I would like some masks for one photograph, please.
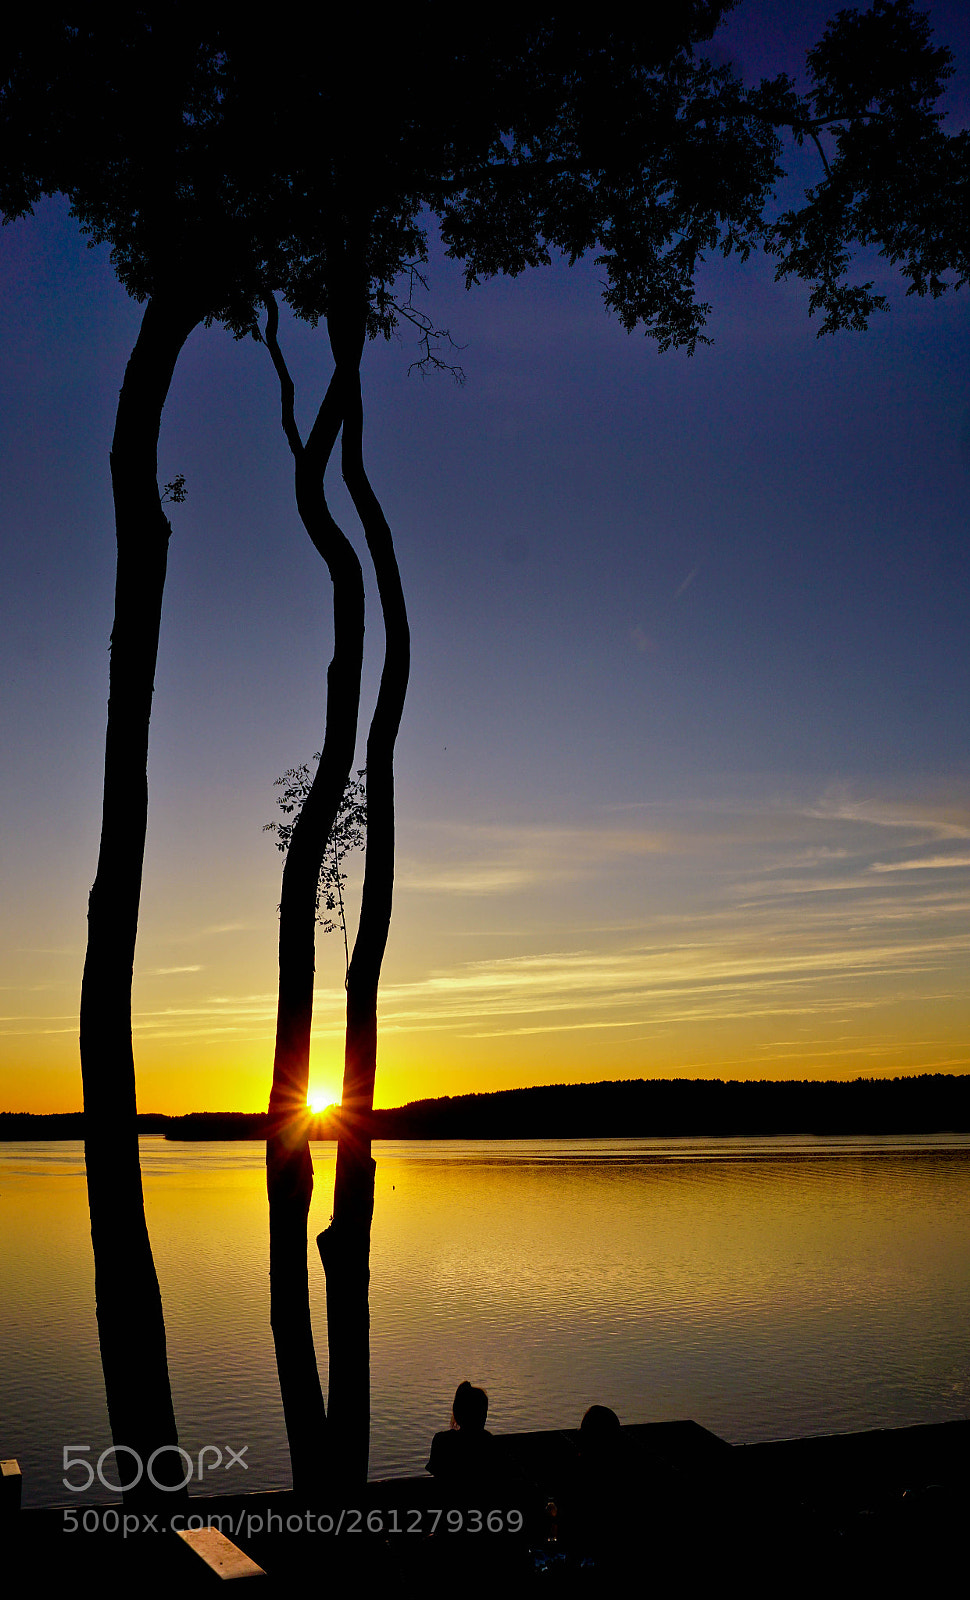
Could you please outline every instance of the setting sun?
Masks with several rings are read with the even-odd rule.
[[[339,1102],[339,1094],[335,1092],[332,1086],[315,1086],[310,1089],[307,1099],[308,1107],[313,1114],[317,1115],[329,1109]]]

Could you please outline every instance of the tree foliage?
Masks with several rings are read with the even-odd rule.
[[[349,854],[364,847],[366,820],[366,769],[362,767],[347,785],[330,836],[326,854],[320,868],[316,899],[317,920],[325,933],[332,933],[339,927],[343,935],[347,964],[349,968],[348,938],[344,898],[347,876],[341,867]],[[293,822],[279,823],[272,821],[264,825],[263,831],[272,831],[276,836],[277,849],[286,854],[296,821],[312,787],[313,776],[309,763],[303,763],[281,775],[274,783],[283,790],[277,797],[277,804],[285,816],[293,816]],[[312,759],[319,764],[321,752],[316,752]],[[332,920],[335,911],[338,921]]]
[[[171,0],[165,5],[122,8],[104,3],[43,6],[6,20],[0,47],[0,119],[4,156],[0,182],[0,207],[5,219],[28,215],[41,196],[63,194],[90,244],[108,243],[114,273],[137,302],[179,289],[200,306],[199,320],[219,320],[239,331],[248,325],[268,254],[268,190],[254,161],[253,123],[257,106],[243,99],[231,65],[224,7]]]
[[[888,296],[873,281],[850,283],[849,274],[857,251],[874,249],[908,281],[908,293],[937,297],[967,283],[970,218],[970,134],[947,135],[938,103],[952,69],[952,51],[932,44],[929,19],[908,0],[876,0],[869,12],[840,11],[807,57],[809,93],[800,101],[790,86],[774,102],[776,116],[786,118],[798,142],[815,142],[822,171],[821,179],[806,191],[804,206],[786,211],[768,236],[768,247],[781,257],[777,277],[797,276],[811,284],[809,311],[824,314],[819,333],[865,328],[873,312],[888,309]]]
[[[937,106],[953,63],[911,0],[877,0],[867,12],[840,11],[808,56],[806,92],[782,75],[752,87],[702,53],[731,0],[691,0],[644,20],[615,6],[567,17],[530,3],[494,17],[462,17],[435,0],[373,18],[347,9],[302,20],[299,50],[284,30],[256,30],[232,8],[173,0],[164,7],[59,6],[10,22],[0,45],[0,123],[4,144],[0,205],[6,217],[26,215],[42,194],[64,192],[91,242],[107,241],[118,278],[140,300],[180,281],[237,334],[254,326],[264,292],[278,290],[298,315],[316,322],[353,296],[369,336],[387,335],[414,311],[405,286],[428,258],[428,228],[434,226],[469,283],[591,253],[604,274],[604,301],[626,328],[642,327],[663,349],[700,343],[711,308],[695,291],[697,268],[713,255],[767,248],[779,254],[779,275],[805,278],[825,330],[862,326],[886,295],[845,281],[853,253],[872,245],[899,267],[915,292],[936,294],[966,279],[968,135],[946,135]],[[784,175],[782,132],[818,150],[821,176],[800,205],[772,220],[771,201]]]
[[[711,251],[746,253],[765,236],[764,206],[779,175],[777,131],[729,67],[716,67],[696,53],[728,7],[698,2],[650,18],[619,21],[616,8],[569,21],[530,4],[495,19],[462,20],[438,4],[417,5],[388,23],[377,40],[363,36],[370,23],[342,16],[331,44],[342,58],[366,61],[367,111],[360,112],[358,79],[333,77],[322,93],[307,92],[316,66],[309,57],[296,64],[292,95],[273,134],[291,148],[322,152],[307,216],[280,244],[280,284],[293,310],[312,321],[343,311],[354,294],[369,334],[390,334],[404,312],[396,284],[427,259],[428,226],[437,225],[448,254],[462,263],[468,285],[497,274],[516,275],[561,253],[572,263],[592,251],[605,273],[605,301],[628,329],[641,324],[662,346],[697,344],[709,309],[694,293],[695,268]]]

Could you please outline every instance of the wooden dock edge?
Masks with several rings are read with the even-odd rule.
[[[178,1538],[221,1580],[233,1580],[265,1578],[266,1572],[218,1529],[208,1527],[196,1530],[176,1530]]]

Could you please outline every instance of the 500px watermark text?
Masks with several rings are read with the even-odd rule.
[[[195,1463],[189,1452],[175,1444],[160,1445],[144,1463],[134,1447],[122,1444],[109,1446],[99,1454],[96,1465],[88,1457],[92,1447],[87,1444],[63,1445],[63,1484],[71,1493],[82,1494],[92,1487],[96,1478],[103,1488],[116,1493],[127,1493],[140,1483],[144,1475],[156,1489],[166,1492],[176,1492],[184,1488],[195,1476],[201,1483],[206,1471],[229,1470],[236,1465],[248,1471],[248,1465],[243,1458],[249,1449],[248,1444],[237,1450],[230,1446],[205,1445],[199,1451]],[[184,1475],[175,1483],[162,1481],[156,1476],[155,1467],[159,1459],[173,1452],[179,1456],[184,1469]],[[134,1475],[121,1482],[121,1463],[117,1458],[123,1455],[128,1458],[126,1465]],[[120,1481],[114,1481],[106,1475],[105,1467],[111,1460]],[[82,1481],[66,1476],[71,1469],[78,1469],[82,1475]]]
[[[433,1535],[439,1532],[454,1534],[519,1534],[526,1520],[520,1509],[438,1508],[340,1508],[331,1512],[302,1511],[285,1514],[270,1510],[257,1512],[245,1506],[234,1513],[187,1514],[180,1512],[166,1519],[159,1512],[139,1513],[107,1508],[65,1508],[62,1512],[64,1533],[120,1533],[122,1537],[170,1531],[213,1529],[237,1537],[287,1532],[328,1535],[383,1534]]]

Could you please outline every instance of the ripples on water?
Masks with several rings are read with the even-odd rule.
[[[372,1268],[373,1477],[421,1470],[432,1431],[447,1424],[453,1387],[465,1376],[488,1387],[495,1431],[575,1425],[590,1402],[610,1404],[628,1423],[690,1416],[732,1442],[943,1420],[970,1412],[966,1329],[970,1320],[970,1138],[386,1143],[374,1147],[378,1160]],[[247,1487],[283,1486],[289,1477],[268,1319],[268,1257],[262,1147],[251,1143],[185,1145],[149,1138],[141,1142],[149,1223],[164,1299],[180,1438],[195,1456],[204,1444],[249,1445]],[[93,1455],[110,1442],[100,1377],[81,1147],[54,1143],[0,1145],[3,1319],[0,1329],[0,1453],[21,1459],[30,1503],[62,1501],[61,1445],[90,1443]],[[317,1145],[310,1240],[329,1220],[334,1147]],[[321,1368],[326,1361],[324,1276],[311,1243],[311,1286]],[[243,1486],[238,1471],[211,1484],[227,1490]]]

